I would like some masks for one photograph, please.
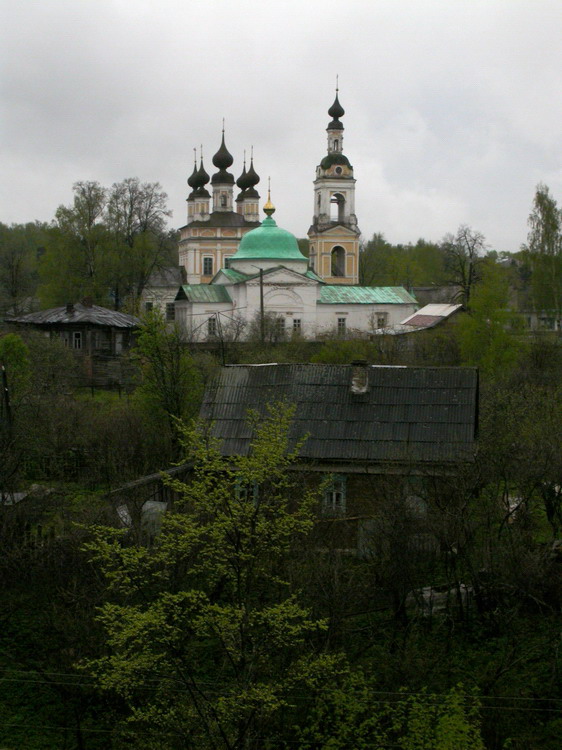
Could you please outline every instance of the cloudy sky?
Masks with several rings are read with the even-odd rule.
[[[231,171],[240,175],[243,151],[253,145],[262,197],[270,174],[278,224],[303,237],[312,216],[312,182],[315,168],[326,151],[327,110],[333,99],[336,73],[340,83],[340,100],[346,111],[344,151],[355,167],[358,221],[365,237],[382,231],[390,241],[436,240],[465,223],[483,232],[492,248],[515,251],[526,238],[526,223],[536,183],[544,181],[562,204],[562,2],[558,0],[147,0],[0,0],[1,58],[0,222],[51,220],[58,205],[71,203],[73,182],[94,179],[107,186],[129,176],[162,183],[173,211],[171,227],[185,224],[186,179],[192,168],[192,148],[203,143],[207,171],[212,172],[211,157],[219,146],[222,117],[226,119],[226,144],[236,160]]]

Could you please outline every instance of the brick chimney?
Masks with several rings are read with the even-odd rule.
[[[369,381],[369,366],[366,360],[355,360],[350,363],[352,368],[351,375],[351,393],[357,395],[364,394],[368,391]]]
[[[70,302],[67,302],[66,305],[66,312],[68,315],[72,315],[74,312],[74,303]]]

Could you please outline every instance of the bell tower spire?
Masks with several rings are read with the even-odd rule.
[[[352,165],[343,153],[343,124],[341,120],[345,112],[339,101],[339,83],[336,77],[336,93],[334,101],[328,111],[331,120],[327,127],[328,141],[326,154],[316,169],[316,178],[314,182],[314,215],[308,234],[310,242],[310,258],[311,266],[320,277],[331,284],[357,284],[359,264],[359,240],[360,234],[355,213],[355,180]]]

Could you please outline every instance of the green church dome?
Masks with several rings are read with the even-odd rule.
[[[231,260],[258,259],[291,260],[307,260],[300,251],[295,236],[286,230],[278,227],[275,221],[271,216],[267,216],[260,227],[252,230],[244,235],[237,251]]]

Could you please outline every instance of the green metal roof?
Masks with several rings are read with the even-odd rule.
[[[271,216],[268,216],[259,227],[245,234],[242,239],[238,249],[232,260],[252,259],[297,260],[307,260],[300,251],[295,236],[286,230],[279,228]]]
[[[222,302],[231,303],[231,298],[226,287],[222,285],[196,284],[190,285],[182,285],[176,297],[176,300],[187,300],[191,302],[203,302],[220,303]]]
[[[310,267],[304,275],[308,278],[319,282],[323,284],[325,284],[325,283]]]
[[[342,285],[325,285],[321,290],[319,304],[416,304],[417,300],[402,287],[369,287]]]
[[[228,279],[234,283],[237,283],[245,281],[250,277],[248,275],[230,268],[223,268],[217,273],[223,273]]]

